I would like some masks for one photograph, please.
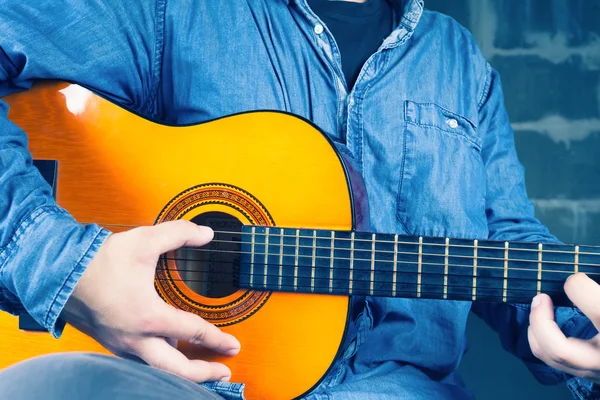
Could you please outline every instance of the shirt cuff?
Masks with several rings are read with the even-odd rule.
[[[110,232],[96,225],[83,225],[74,220],[64,209],[56,206],[44,206],[37,209],[20,222],[11,240],[0,256],[0,281],[5,287],[21,303],[12,305],[14,309],[24,308],[33,318],[56,338],[60,337],[66,323],[58,319],[67,300],[72,293],[78,281]]]

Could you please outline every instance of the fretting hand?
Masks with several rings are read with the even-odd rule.
[[[113,234],[104,242],[96,256],[85,271],[63,311],[62,318],[73,326],[92,337],[116,355],[129,358],[140,358],[150,365],[198,382],[214,380],[229,380],[232,372],[223,364],[189,359],[169,343],[176,340],[181,340],[211,349],[227,355],[236,355],[241,345],[236,339],[196,315],[182,311],[166,304],[158,295],[154,286],[155,271],[158,258],[163,253],[185,246],[201,246],[213,239],[213,232],[210,228],[199,227],[191,222],[182,220],[164,223],[150,227],[141,227],[125,232]]]
[[[600,334],[588,340],[566,337],[555,322],[553,303],[549,296],[541,294],[533,298],[530,319],[530,326],[528,332],[529,343],[534,355],[550,366],[572,375],[587,379],[596,383],[600,383]],[[587,316],[597,329],[600,327],[600,286],[584,274],[580,273],[570,276],[564,286],[565,291],[570,300]]]

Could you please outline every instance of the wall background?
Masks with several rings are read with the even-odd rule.
[[[528,192],[535,204],[537,216],[561,240],[568,243],[600,245],[600,0],[425,0],[425,7],[450,15],[472,32],[487,59],[501,74],[508,110],[515,133],[516,144],[520,159],[525,167]],[[564,385],[547,387],[539,384],[517,359],[502,349],[496,335],[480,319],[473,315],[468,326],[470,349],[461,367],[464,378],[478,399],[493,400],[571,399],[571,395]]]

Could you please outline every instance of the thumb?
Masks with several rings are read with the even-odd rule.
[[[201,246],[207,244],[213,239],[214,233],[210,227],[204,226],[199,226],[190,221],[183,220],[165,222],[154,226],[144,227],[146,236],[145,238],[152,249],[158,256],[169,251],[175,250],[184,246]]]
[[[542,293],[537,295],[532,299],[530,315],[530,324],[543,323],[547,321],[553,322],[555,318],[553,304],[552,299],[546,294]]]

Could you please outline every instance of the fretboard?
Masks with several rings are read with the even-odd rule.
[[[563,290],[564,281],[575,272],[585,272],[594,280],[599,281],[600,247],[482,240],[471,240],[340,231],[279,228],[273,227],[243,226],[242,231],[242,251],[240,271],[240,287],[262,290],[347,295],[459,300],[516,303],[529,303],[537,293],[546,293],[552,297],[556,305],[571,305]]]

